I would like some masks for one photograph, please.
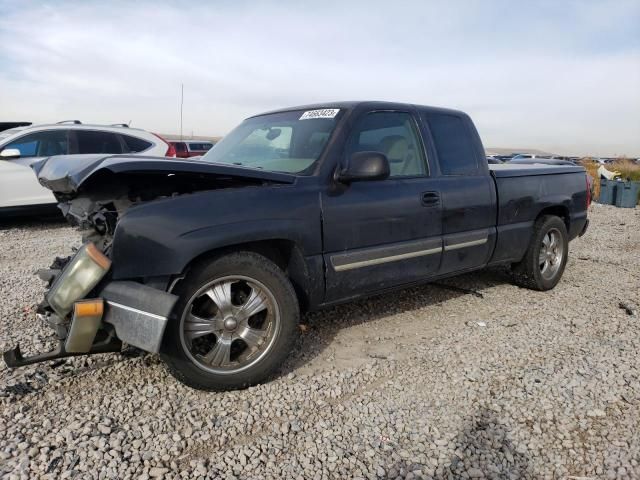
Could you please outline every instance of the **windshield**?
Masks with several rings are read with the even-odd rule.
[[[317,110],[302,110],[264,115],[247,119],[208,151],[200,160],[217,163],[239,165],[273,171],[303,174],[307,173],[320,156],[335,126],[340,109],[319,109]]]

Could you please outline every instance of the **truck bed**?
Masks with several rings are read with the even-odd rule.
[[[565,221],[570,239],[576,238],[583,230],[587,219],[586,205],[587,201],[586,175],[584,167],[571,165],[519,164],[490,164],[489,168],[496,187],[498,208],[497,213],[497,244],[491,262],[512,262],[521,259],[528,246],[535,220],[542,211],[562,217]]]

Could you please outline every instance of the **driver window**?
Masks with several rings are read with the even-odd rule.
[[[30,134],[20,138],[5,146],[4,149],[18,149],[21,157],[31,157],[46,156],[63,155],[68,153],[68,146],[66,130],[54,130]]]
[[[427,171],[425,158],[415,123],[410,114],[403,112],[373,112],[362,117],[356,122],[347,146],[347,160],[354,153],[365,151],[375,151],[385,154],[389,161],[391,177],[418,176],[425,176]]]

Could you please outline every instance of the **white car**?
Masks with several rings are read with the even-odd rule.
[[[31,168],[32,164],[47,157],[58,155],[91,154],[101,153],[112,154],[142,154],[146,156],[164,156],[175,157],[175,148],[161,137],[149,132],[139,129],[130,128],[123,124],[109,126],[81,124],[78,120],[46,125],[35,125],[14,128],[0,132],[0,215],[18,214],[52,208],[57,203],[51,191],[41,186]],[[78,156],[78,161],[82,161],[82,156]]]

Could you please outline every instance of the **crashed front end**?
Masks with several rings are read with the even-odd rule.
[[[48,288],[36,314],[53,328],[59,344],[54,351],[27,357],[23,356],[18,346],[3,354],[8,367],[16,367],[69,356],[119,351],[124,343],[152,353],[159,352],[166,326],[178,297],[168,292],[182,277],[182,266],[157,274],[148,274],[161,255],[178,258],[181,252],[163,247],[150,256],[140,245],[150,245],[141,241],[140,235],[152,235],[155,231],[146,232],[146,227],[156,225],[161,219],[162,213],[143,215],[143,226],[136,225],[137,232],[118,237],[117,233],[129,216],[129,228],[141,219],[135,213],[157,202],[186,197],[197,192],[272,184],[289,184],[294,181],[291,175],[241,167],[178,159],[131,156],[75,155],[51,157],[32,166],[40,183],[55,194],[64,217],[81,232],[83,245],[72,257],[55,259],[51,268],[38,272]],[[167,222],[161,234],[170,235],[171,224]],[[122,251],[132,251],[136,254],[122,255]]]
[[[151,199],[144,190],[147,186],[132,188],[120,179],[104,180],[104,163],[110,159],[104,156],[79,159],[77,155],[70,163],[64,157],[54,157],[33,166],[41,184],[52,190],[59,201],[59,207],[71,225],[75,226],[82,234],[83,244],[71,257],[56,259],[49,268],[38,271],[39,277],[47,283],[47,290],[36,311],[36,316],[52,328],[57,339],[57,347],[52,351],[29,356],[23,356],[19,345],[3,354],[6,365],[13,368],[71,356],[121,351],[123,343],[154,353],[159,353],[164,332],[177,297],[163,290],[134,281],[112,279],[111,259],[113,236],[118,220],[130,207]],[[88,181],[91,192],[84,191],[79,187]],[[165,188],[160,188],[155,198],[165,196]],[[98,182],[90,182],[97,172]]]
[[[78,355],[121,351],[123,342],[149,352],[159,352],[165,328],[177,297],[166,292],[133,281],[110,281],[109,276],[111,261],[93,242],[86,242],[72,257],[56,260],[50,269],[39,271],[40,278],[48,282],[49,287],[37,310],[37,316],[44,321],[53,329],[58,340],[57,348],[52,351],[26,357],[22,355],[19,345],[3,354],[8,367],[14,368],[49,360]]]

